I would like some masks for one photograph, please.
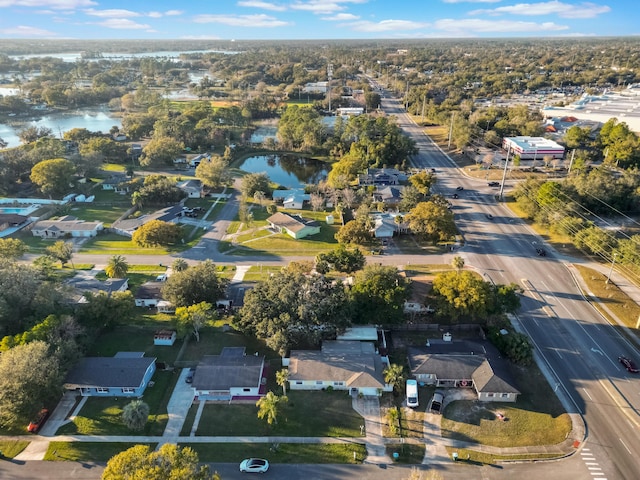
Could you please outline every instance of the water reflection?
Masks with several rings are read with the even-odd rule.
[[[271,181],[280,185],[290,188],[294,188],[303,187],[307,184],[317,184],[322,180],[326,179],[329,169],[327,164],[318,160],[292,155],[268,155],[264,156],[256,156],[247,158],[240,166],[240,169],[252,173],[258,173],[265,172],[269,177]]]

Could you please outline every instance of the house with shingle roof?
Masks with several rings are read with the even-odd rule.
[[[80,360],[76,366],[70,370],[65,380],[64,387],[68,390],[76,390],[83,396],[120,397],[141,397],[149,383],[156,369],[155,362],[157,358],[144,357],[144,352],[119,352],[113,357],[86,357]]]
[[[411,374],[421,383],[447,388],[470,388],[476,391],[478,400],[483,401],[510,402],[516,402],[520,392],[504,367],[503,360],[496,355],[492,357],[482,345],[472,342],[450,342],[431,341],[427,347],[409,347],[408,352],[408,358]]]
[[[247,355],[244,347],[224,347],[220,355],[204,355],[195,370],[192,383],[196,397],[200,400],[221,400],[225,401],[247,399],[256,399],[266,393],[265,357],[261,355]]]
[[[369,342],[349,341],[328,341],[323,343],[321,351],[295,350],[291,351],[288,363],[290,390],[323,390],[329,387],[335,390],[345,390],[352,394],[374,395],[379,396],[383,391],[388,392],[392,391],[392,386],[385,383],[383,371],[388,366],[388,362],[375,351],[374,344]]]
[[[133,233],[134,232],[143,225],[153,220],[157,220],[176,223],[183,217],[184,207],[180,204],[161,209],[149,214],[140,216],[136,218],[120,220],[112,224],[111,230],[115,233],[125,236],[132,237]]]
[[[304,189],[290,189],[288,190],[275,190],[272,195],[273,200],[277,202],[282,202],[284,208],[291,209],[303,209],[305,202],[309,202],[311,198],[311,194],[305,193]]]
[[[198,179],[190,179],[184,181],[177,184],[177,187],[181,190],[186,193],[188,198],[199,198],[204,197],[204,193],[202,181]]]
[[[277,212],[268,218],[267,221],[272,229],[281,233],[287,234],[295,239],[299,239],[320,233],[320,226],[319,222],[310,219],[306,219],[298,215],[293,215],[282,212]]]
[[[64,283],[72,288],[75,293],[72,297],[72,301],[80,304],[88,302],[84,296],[87,292],[96,295],[103,293],[109,296],[113,293],[118,292],[125,292],[128,288],[128,279],[116,279],[110,278],[104,281],[101,281],[92,276],[77,274],[64,282]]]
[[[33,236],[44,238],[61,238],[66,236],[77,237],[95,237],[98,233],[104,229],[103,222],[88,222],[80,220],[75,217],[69,215],[53,220],[44,220],[36,222],[31,229]]]

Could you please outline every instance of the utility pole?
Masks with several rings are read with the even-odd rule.
[[[455,114],[455,112],[452,113],[450,128],[449,132],[448,145],[448,149],[450,149],[451,143],[453,126],[453,122]]]
[[[617,255],[617,253],[613,253],[611,266],[605,283],[607,284],[611,281],[610,280],[614,266]]]
[[[505,168],[504,166],[502,181],[500,187],[499,197],[502,202],[503,200],[504,186],[505,184],[507,169],[511,147],[509,144],[509,148],[507,152],[507,156],[505,162]]]
[[[421,117],[421,121],[424,125],[425,106],[426,100],[426,93],[423,98],[422,107]]]
[[[328,86],[327,90],[328,96],[328,108],[330,114],[331,112],[331,85],[333,73],[333,66],[330,62],[327,67],[328,81]]]
[[[572,153],[569,166],[568,169],[567,175],[569,175],[571,171],[575,155],[575,148],[572,152]]]

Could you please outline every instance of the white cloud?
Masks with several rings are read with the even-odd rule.
[[[5,7],[19,6],[22,7],[40,7],[51,8],[55,10],[67,10],[92,6],[97,5],[97,2],[90,0],[0,0],[0,8]]]
[[[288,25],[288,22],[280,20],[274,17],[263,14],[251,15],[210,15],[205,14],[195,16],[193,21],[197,23],[218,23],[231,26],[242,27],[278,27]]]
[[[146,13],[146,17],[147,16],[151,18],[160,18],[164,15],[160,12],[153,11],[151,12]]]
[[[321,14],[328,15],[337,12],[346,10],[347,7],[343,6],[343,4],[357,4],[368,3],[369,0],[305,0],[307,1],[297,0],[295,3],[291,4],[291,8],[297,10],[309,11],[315,14]]]
[[[0,34],[9,35],[13,35],[31,37],[53,37],[58,35],[54,33],[43,29],[27,26],[17,26],[4,29],[0,29]]]
[[[362,21],[343,24],[345,26],[355,31],[368,32],[384,32],[402,30],[400,31],[409,30],[413,30],[426,27],[428,24],[424,23],[402,20],[394,20],[385,20],[378,22]]]
[[[486,9],[469,12],[470,15],[488,14],[495,15],[499,15],[503,14],[510,15],[532,16],[551,15],[556,15],[562,18],[580,19],[585,18],[593,18],[601,14],[611,12],[611,7],[604,5],[597,5],[593,3],[587,2],[580,4],[568,4],[556,0],[539,3],[522,3],[513,5],[498,7],[494,9]]]
[[[241,7],[257,8],[266,10],[275,11],[285,11],[287,7],[280,5],[276,4],[259,0],[246,0],[242,1],[239,1],[237,5]]]
[[[152,26],[145,24],[141,24],[128,19],[120,18],[122,19],[109,19],[103,22],[98,23],[98,25],[108,28],[115,29],[138,30],[145,29],[150,29]]]
[[[503,0],[443,0],[444,3],[454,4],[461,3],[497,3]]]
[[[180,10],[169,10],[163,13],[167,16],[178,16],[183,14],[184,12]]]
[[[561,31],[569,29],[569,27],[564,25],[559,25],[552,22],[546,22],[542,23],[506,20],[501,20],[461,19],[444,19],[434,22],[434,28],[456,35],[466,36],[475,33],[500,33],[513,32],[522,33],[526,32]]]
[[[129,10],[121,9],[109,9],[103,10],[87,9],[83,11],[88,15],[104,18],[120,18],[137,17],[141,14]]]
[[[222,37],[210,35],[187,35],[185,36],[178,37],[181,39],[198,40],[218,40]]]
[[[339,13],[332,16],[326,17],[322,17],[322,20],[331,21],[350,21],[357,20],[361,17],[348,13]]]

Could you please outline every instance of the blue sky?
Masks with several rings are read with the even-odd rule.
[[[155,39],[372,39],[492,37],[591,36],[623,36],[640,34],[640,11],[635,0],[594,0],[590,1],[556,0],[544,1],[528,0],[524,2],[509,0],[184,0],[180,1],[156,0],[103,1],[95,0],[0,0],[0,38]]]

